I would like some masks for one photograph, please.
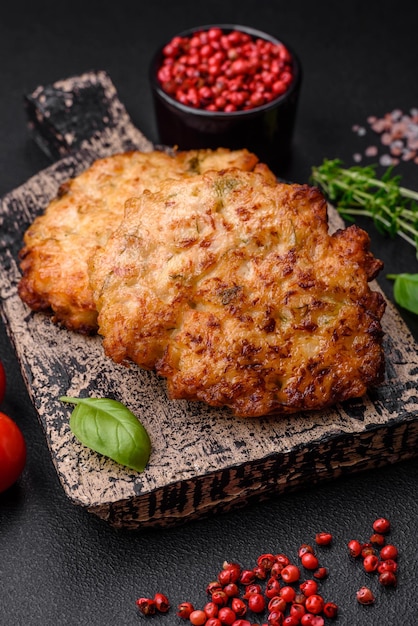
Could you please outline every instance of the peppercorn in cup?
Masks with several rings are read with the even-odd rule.
[[[229,25],[213,25],[199,27],[180,33],[164,44],[157,52],[151,62],[150,75],[159,140],[163,144],[185,150],[196,148],[215,148],[222,147],[234,149],[246,148],[255,153],[278,174],[283,174],[289,162],[301,80],[301,68],[298,58],[288,45],[269,35],[248,27]]]

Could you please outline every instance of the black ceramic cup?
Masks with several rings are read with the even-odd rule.
[[[284,173],[291,157],[292,140],[296,117],[302,75],[300,62],[295,53],[286,43],[258,30],[244,26],[219,24],[198,27],[179,33],[180,37],[187,37],[198,31],[204,31],[214,27],[222,29],[226,33],[236,30],[246,33],[253,38],[260,38],[276,44],[283,43],[291,55],[293,78],[285,93],[268,103],[249,110],[230,112],[213,112],[184,105],[163,90],[157,78],[157,73],[162,63],[164,44],[158,49],[151,62],[149,76],[152,90],[156,123],[160,141],[163,145],[185,150],[201,148],[210,148],[215,149],[221,147],[233,149],[246,148],[257,155],[261,161],[267,163],[277,175]]]

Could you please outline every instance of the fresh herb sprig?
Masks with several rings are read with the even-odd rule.
[[[415,247],[418,259],[418,192],[409,189],[401,186],[401,176],[393,174],[393,168],[388,168],[380,179],[376,173],[376,166],[371,165],[363,167],[358,166],[344,167],[342,161],[337,159],[331,160],[325,159],[322,165],[312,168],[311,182],[320,187],[327,198],[334,206],[342,217],[349,221],[353,221],[358,216],[365,216],[371,218],[379,232],[393,236],[398,235]]]
[[[91,449],[110,458],[120,464],[140,472],[144,471],[149,459],[151,451],[151,442],[148,433],[143,425],[127,407],[118,401],[107,398],[78,398],[62,396],[60,401],[77,405],[70,416],[69,424],[70,429],[80,442]]]
[[[402,274],[388,274],[387,278],[394,281],[394,285],[393,292],[395,301],[401,306],[412,313],[418,314],[418,274],[400,273]]]

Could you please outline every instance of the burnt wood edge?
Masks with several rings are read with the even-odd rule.
[[[174,483],[148,494],[108,505],[88,507],[87,510],[116,528],[126,528],[134,530],[141,528],[166,528],[175,527],[191,521],[252,506],[278,496],[337,478],[348,478],[353,474],[384,467],[389,464],[415,458],[418,444],[418,423],[412,413],[407,420],[401,423],[395,421],[391,424],[376,427],[357,435],[343,433],[325,440],[296,448],[289,453],[272,454],[259,461],[234,467],[180,483]]]
[[[126,140],[125,150],[135,149],[150,150],[152,145],[133,124],[128,112],[120,100],[114,84],[105,71],[90,71],[83,74],[60,80],[45,86],[38,86],[32,93],[24,95],[23,101],[27,119],[27,125],[30,135],[46,155],[52,160],[60,159],[73,153],[80,149],[86,141],[90,141],[116,129]],[[132,134],[136,135],[132,142]]]

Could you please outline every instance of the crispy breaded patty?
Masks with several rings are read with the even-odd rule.
[[[256,166],[258,158],[246,150],[231,151],[226,149],[212,150],[195,150],[180,152],[170,155],[160,151],[145,153],[134,151],[97,160],[85,171],[61,186],[57,197],[49,205],[43,215],[35,219],[24,235],[24,245],[20,253],[22,276],[18,289],[21,299],[35,311],[52,311],[54,321],[61,323],[69,329],[86,333],[94,333],[97,329],[97,314],[88,281],[87,260],[98,245],[103,245],[123,217],[124,203],[130,197],[140,195],[144,189],[157,190],[162,182],[169,178],[178,178],[199,174],[208,170],[235,167],[251,170]],[[267,175],[274,176],[265,165],[264,169]]]
[[[362,396],[368,387],[380,383],[385,369],[380,320],[386,307],[383,297],[368,286],[383,266],[370,252],[368,235],[356,225],[329,235],[326,201],[318,189],[304,185],[278,184],[255,172],[245,172],[233,169],[165,183],[157,193],[148,192],[128,202],[124,219],[105,247],[90,258],[90,277],[99,318],[99,329],[106,354],[118,363],[134,362],[144,368],[153,369],[166,379],[171,398],[206,401],[209,405],[229,407],[239,417],[320,409],[349,398]]]

